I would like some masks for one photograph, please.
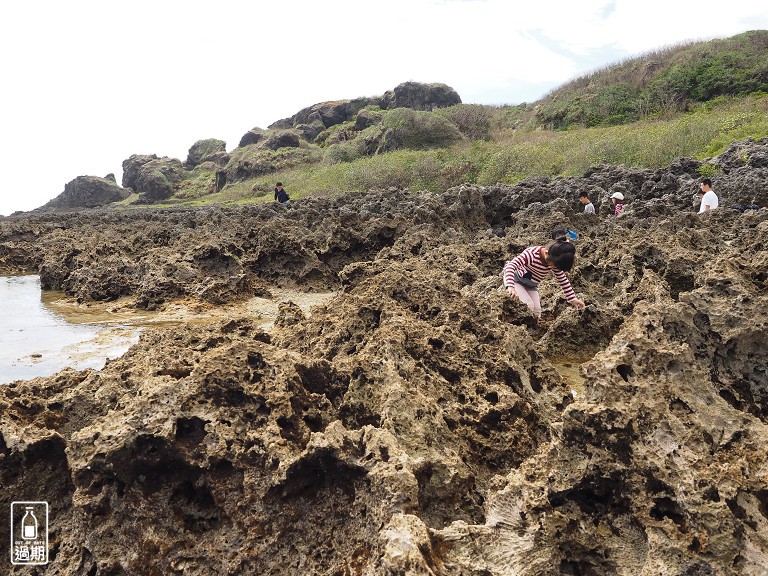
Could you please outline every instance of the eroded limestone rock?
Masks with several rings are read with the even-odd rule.
[[[437,195],[391,190],[251,208],[21,216],[0,220],[0,265],[5,270],[40,269],[45,285],[64,289],[84,300],[130,295],[144,307],[161,307],[178,297],[228,303],[274,283],[339,291],[309,316],[284,303],[273,331],[264,332],[251,317],[148,331],[128,353],[96,372],[66,370],[54,376],[0,387],[0,507],[22,498],[47,500],[52,507],[53,560],[48,569],[58,574],[323,574],[526,575],[763,575],[768,564],[767,368],[768,210],[732,211],[728,204],[753,200],[768,181],[759,160],[767,143],[745,142],[714,179],[724,208],[699,216],[690,202],[696,162],[678,161],[668,170],[650,171],[604,166],[572,180],[535,179],[512,186],[462,186]],[[589,305],[583,312],[566,305],[554,281],[542,283],[543,318],[539,323],[499,288],[502,262],[531,244],[545,243],[556,224],[579,231],[572,283]],[[608,191],[618,184],[628,191],[625,215],[617,219],[605,213]],[[575,198],[587,189],[603,213],[584,217]],[[578,379],[559,370],[565,361],[578,366]],[[8,541],[7,526],[0,523],[0,540]]]

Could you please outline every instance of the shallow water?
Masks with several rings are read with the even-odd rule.
[[[68,366],[80,370],[87,368],[99,369],[103,367],[107,359],[119,357],[134,343],[138,341],[141,328],[134,325],[126,325],[120,316],[107,314],[101,309],[92,312],[59,302],[63,294],[46,292],[43,298],[38,276],[0,277],[0,306],[2,310],[0,317],[0,384],[5,384],[18,380],[51,375]]]
[[[82,370],[88,368],[101,369],[108,359],[120,357],[133,344],[138,342],[141,331],[148,326],[171,326],[222,321],[241,316],[254,318],[262,329],[271,330],[277,317],[280,302],[290,301],[299,306],[305,315],[310,315],[312,307],[327,302],[335,292],[316,292],[310,293],[278,288],[271,289],[271,298],[256,297],[229,305],[212,306],[194,302],[177,301],[168,303],[161,312],[138,311],[125,303],[93,303],[87,306],[79,304],[61,292],[41,291],[38,276],[0,277],[0,384],[42,376],[49,376],[67,367]]]

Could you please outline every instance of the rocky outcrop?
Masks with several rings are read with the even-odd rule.
[[[278,131],[269,135],[258,143],[257,147],[261,149],[277,150],[281,148],[298,148],[300,143],[298,135],[291,131],[286,130],[284,131]]]
[[[406,82],[395,87],[393,91],[385,93],[383,97],[384,104],[381,108],[388,109],[404,107],[422,111],[431,111],[435,109],[461,104],[461,98],[453,88],[441,83],[435,83],[427,84],[415,82]]]
[[[278,121],[269,126],[270,129],[289,129],[301,125],[308,125],[314,123],[320,123],[326,128],[342,123],[351,119],[360,110],[372,102],[368,99],[361,98],[354,100],[348,100],[332,101],[315,104],[301,110],[292,117]]]
[[[152,203],[164,200],[173,195],[177,184],[183,180],[186,173],[180,160],[174,158],[165,157],[151,160],[140,167],[135,183],[135,192],[139,193],[139,203]]]
[[[37,210],[69,210],[95,208],[123,200],[132,193],[116,184],[114,174],[109,178],[102,178],[94,176],[80,176],[66,184],[63,192],[58,196]]]
[[[379,112],[374,112],[367,110],[362,110],[356,114],[355,120],[354,129],[360,131],[380,123],[383,115]]]
[[[153,160],[158,160],[158,156],[153,154],[151,155],[142,155],[134,154],[122,162],[123,175],[122,180],[122,184],[124,188],[130,188],[135,191],[137,188],[137,181],[139,177],[141,169],[144,165]]]
[[[244,147],[253,144],[255,144],[262,140],[265,136],[266,132],[258,128],[253,128],[246,133],[241,139],[237,147]]]
[[[216,139],[206,139],[197,141],[189,150],[186,162],[186,167],[191,169],[207,161],[212,161],[220,165],[226,165],[226,142]]]
[[[295,128],[304,133],[314,134],[313,139],[323,130],[318,130],[320,125],[326,128],[354,120],[359,112],[370,105],[384,109],[406,107],[424,111],[428,111],[461,103],[461,98],[453,88],[441,83],[426,84],[415,82],[405,82],[379,97],[324,102],[302,109],[292,117],[280,120],[269,126],[270,129],[288,129]]]
[[[639,574],[758,576],[768,564],[768,403],[768,253],[761,239],[768,230],[768,210],[732,210],[768,186],[768,172],[759,163],[767,141],[739,143],[739,151],[708,160],[723,208],[697,216],[690,196],[701,162],[682,159],[663,171],[601,166],[576,179],[530,179],[515,186],[461,186],[436,195],[394,189],[226,210],[139,210],[131,213],[33,214],[0,220],[0,266],[39,266],[45,282],[86,300],[124,294],[151,308],[178,296],[225,303],[277,284],[336,290],[338,295],[306,316],[294,305],[284,303],[271,333],[261,331],[253,318],[153,329],[126,354],[98,371],[66,372],[0,388],[0,507],[30,488],[52,507],[55,555],[49,569],[61,574],[466,574],[546,576],[552,574],[624,576]],[[543,243],[557,224],[579,231],[572,283],[589,305],[579,312],[565,303],[554,280],[542,283],[543,318],[539,323],[500,289],[499,270],[506,259],[532,244]],[[608,192],[621,186],[629,197],[623,217],[609,216]],[[577,196],[588,189],[599,214],[582,215]],[[0,540],[8,538],[8,525],[0,522]]]
[[[270,138],[259,143],[234,150],[227,165],[216,174],[220,183],[235,182],[257,177],[296,166],[305,165],[310,162],[317,162],[319,158],[318,152],[298,147],[298,137],[292,133],[288,132],[285,137]],[[278,146],[275,151],[268,146]],[[281,142],[290,145],[282,147]],[[296,147],[289,144],[297,144]]]

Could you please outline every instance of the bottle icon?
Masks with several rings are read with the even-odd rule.
[[[34,514],[32,507],[26,507],[26,511],[21,521],[22,531],[22,539],[27,540],[36,540],[38,533],[38,521]]]

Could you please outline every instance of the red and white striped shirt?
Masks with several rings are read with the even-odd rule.
[[[539,283],[547,277],[551,271],[554,274],[568,303],[576,299],[576,295],[565,273],[561,270],[554,268],[550,268],[543,258],[541,246],[534,246],[526,249],[512,260],[507,261],[503,269],[503,281],[505,287],[513,286],[515,282],[514,275],[516,271],[521,277],[529,270],[533,280]]]

